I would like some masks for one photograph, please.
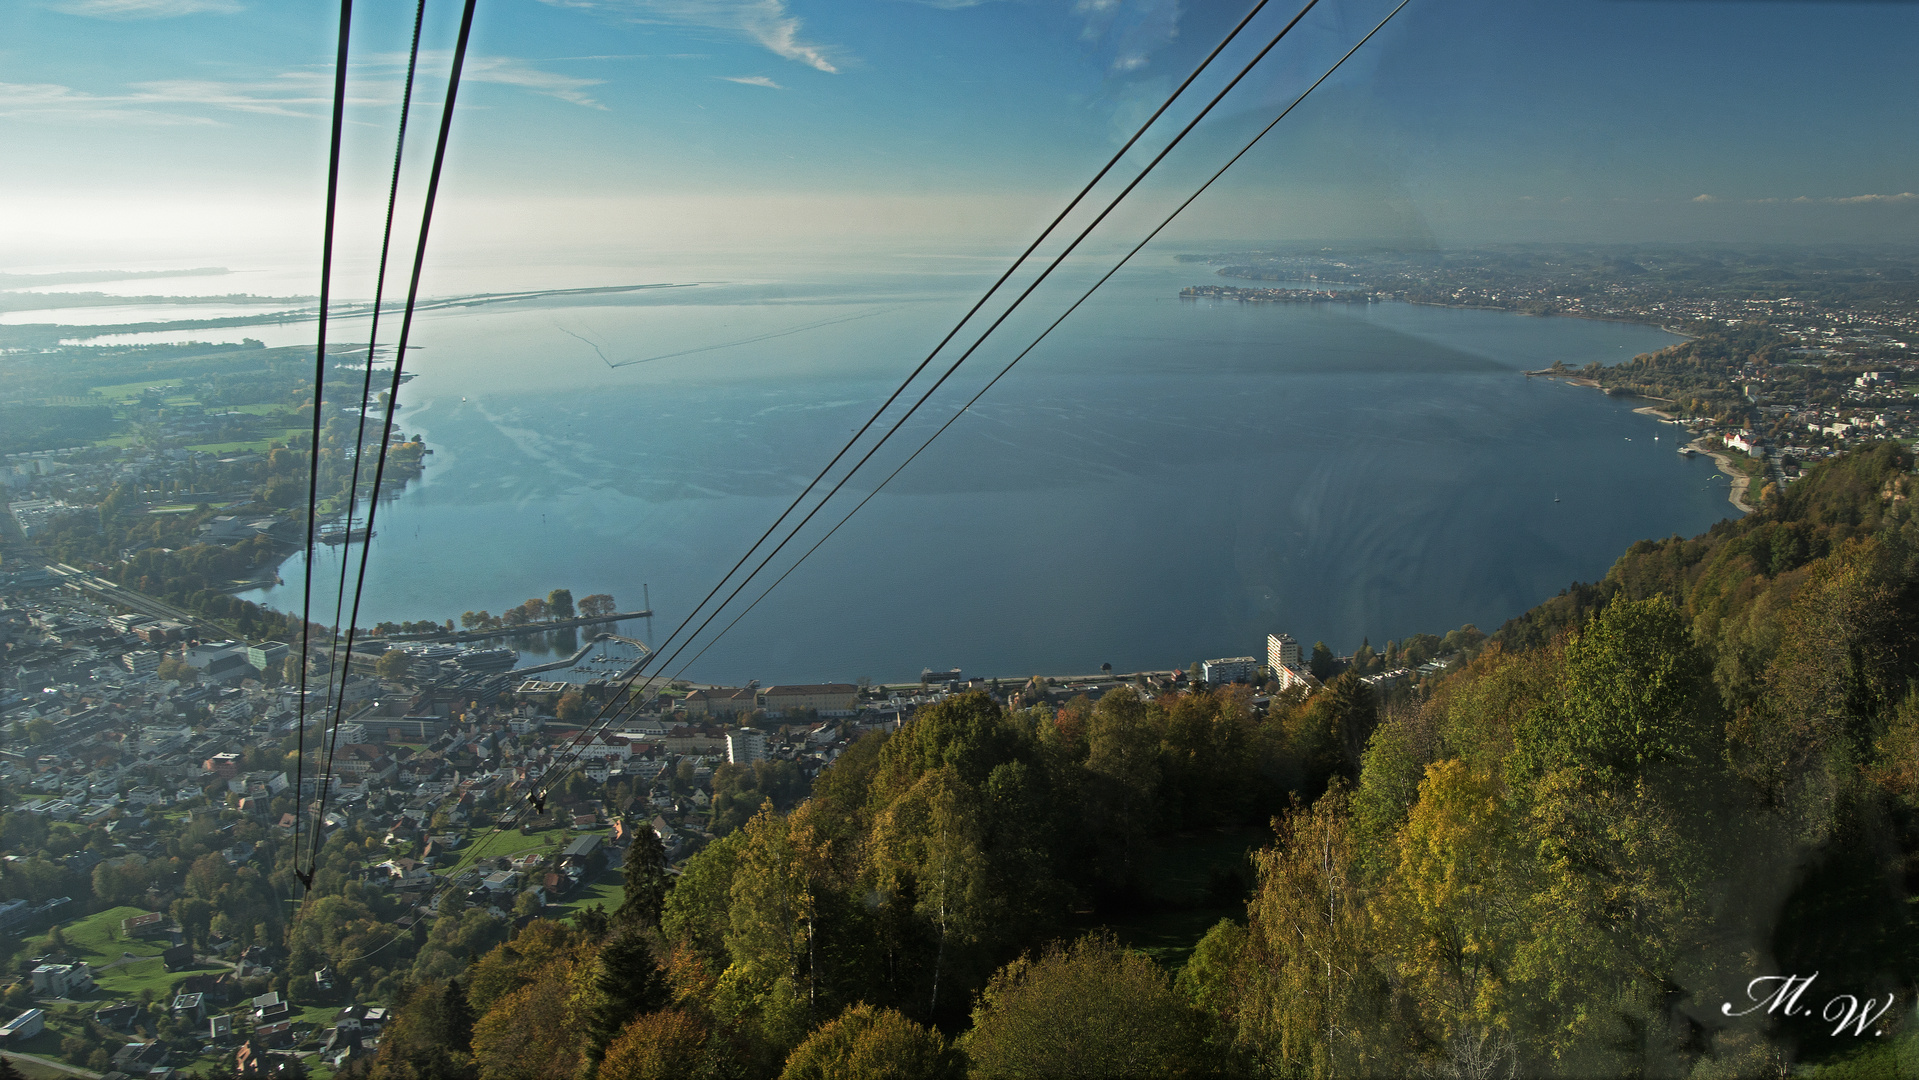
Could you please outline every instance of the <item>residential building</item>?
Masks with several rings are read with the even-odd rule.
[[[1302,669],[1304,665],[1303,655],[1299,643],[1284,633],[1268,634],[1267,643],[1267,667],[1275,672],[1282,668]]]
[[[202,644],[186,648],[181,655],[183,662],[201,673],[201,677],[211,682],[236,681],[252,673],[248,658],[248,650],[235,641]]]
[[[766,740],[763,732],[750,728],[741,728],[726,734],[726,750],[729,763],[740,765],[766,760]]]
[[[617,736],[595,735],[577,748],[576,755],[579,760],[588,761],[614,761],[623,763],[631,757],[631,744],[626,740]]]
[[[759,706],[755,689],[713,688],[694,691],[681,700],[680,706],[691,716],[733,717],[752,711]]]
[[[160,653],[154,650],[142,649],[128,652],[121,656],[121,664],[132,674],[138,676],[150,675],[156,672],[163,659]]]
[[[1251,655],[1242,657],[1222,658],[1202,661],[1202,676],[1208,684],[1219,685],[1241,681],[1251,681],[1259,666],[1259,660]]]
[[[34,993],[44,996],[61,998],[91,991],[94,985],[91,970],[85,962],[78,962],[70,965],[43,964],[33,969],[31,976]]]
[[[342,776],[359,779],[390,780],[397,772],[397,764],[386,753],[384,747],[374,744],[347,744],[342,746],[333,762],[334,771]]]
[[[244,692],[236,689],[229,689],[219,693],[209,704],[213,718],[219,722],[236,723],[250,719],[253,713],[253,704]]]
[[[157,1041],[128,1043],[112,1056],[112,1066],[115,1071],[132,1076],[145,1076],[165,1066],[169,1053],[164,1045]]]
[[[1285,666],[1271,669],[1279,691],[1285,691],[1301,687],[1309,693],[1319,688],[1321,684],[1312,674],[1300,668]]]
[[[39,1009],[29,1009],[21,1014],[5,1025],[0,1025],[0,1043],[12,1043],[23,1042],[40,1034],[44,1029],[44,1011]]]
[[[392,717],[368,716],[360,720],[371,736],[395,743],[431,743],[444,734],[449,722],[445,717],[422,716]]]
[[[774,716],[788,716],[805,711],[811,711],[823,716],[851,716],[857,713],[858,689],[855,685],[834,683],[775,686],[762,691],[759,696],[762,707]]]
[[[120,926],[122,935],[131,938],[168,937],[169,922],[166,915],[159,912],[148,912],[139,915],[123,919]]]
[[[1383,694],[1397,686],[1408,681],[1413,678],[1414,673],[1411,669],[1402,668],[1363,678],[1361,681],[1373,689],[1376,693]]]

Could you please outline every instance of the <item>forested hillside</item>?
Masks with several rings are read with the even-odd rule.
[[[980,694],[929,706],[895,735],[856,742],[789,814],[768,806],[666,879],[643,854],[629,858],[627,903],[611,915],[531,924],[455,979],[420,982],[364,1071],[380,1077],[584,1077],[1525,1076],[1760,1077],[1820,1063],[1826,1075],[1919,1075],[1910,1021],[1919,938],[1906,886],[1919,844],[1918,541],[1909,450],[1889,443],[1814,470],[1749,516],[1698,537],[1636,544],[1600,583],[1572,588],[1514,622],[1423,697],[1381,704],[1353,674],[1258,714],[1244,689],[1144,698],[1123,688],[1097,701],[1005,711]],[[1234,908],[1174,970],[1126,948],[1115,931],[1154,896],[1159,854],[1248,821],[1270,828]],[[1814,976],[1787,1017],[1761,977]]]

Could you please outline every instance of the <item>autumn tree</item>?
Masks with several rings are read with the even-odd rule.
[[[848,1007],[840,1015],[817,1028],[788,1058],[779,1080],[957,1080],[963,1073],[943,1036],[895,1011],[859,1003]]]
[[[397,649],[386,651],[376,662],[375,671],[379,678],[390,681],[404,680],[411,671],[412,659],[404,652]]]
[[[1371,894],[1362,880],[1350,818],[1348,790],[1337,782],[1310,807],[1296,809],[1275,821],[1276,844],[1255,854],[1258,885],[1248,907],[1248,932],[1234,972],[1238,1044],[1268,1073],[1317,1077],[1388,1072],[1390,1025],[1384,1007],[1387,992],[1373,961]]]
[[[598,1080],[680,1080],[700,1074],[709,1034],[696,1015],[684,1010],[667,1009],[640,1015],[629,1022],[607,1048],[597,1072]]]
[[[1516,947],[1529,936],[1527,900],[1532,890],[1501,785],[1495,774],[1473,772],[1458,758],[1430,765],[1397,842],[1398,859],[1377,905],[1384,964],[1416,1006],[1428,1041],[1452,1076],[1487,1077],[1510,1070],[1515,1061],[1512,961]]]
[[[477,1074],[468,1056],[474,1020],[461,983],[457,979],[444,982],[428,981],[416,986],[395,1013],[392,1023],[383,1032],[370,1074],[377,1080],[472,1080]]]
[[[1121,947],[1109,936],[1090,935],[1066,945],[1056,944],[1002,967],[984,988],[963,1044],[977,1077],[1043,1080],[1078,1077],[1191,1076],[1209,1072],[1202,1050],[1200,1017],[1173,989],[1170,978],[1149,958]]]

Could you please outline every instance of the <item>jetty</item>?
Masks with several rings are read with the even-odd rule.
[[[651,617],[654,613],[648,608],[639,611],[580,617],[523,624],[483,630],[470,630],[421,634],[397,634],[386,636],[383,640],[393,642],[418,643],[462,643],[498,637],[546,632],[599,624]]]

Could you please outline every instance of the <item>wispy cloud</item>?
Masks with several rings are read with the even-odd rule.
[[[1869,194],[1837,198],[1830,201],[1841,204],[1852,204],[1919,201],[1919,193],[1909,192],[1903,192],[1896,194],[1889,195],[1881,194]]]
[[[129,107],[132,98],[94,95],[56,84],[26,84],[0,83],[0,116],[21,119],[54,119],[71,122],[99,122],[132,123],[161,126],[210,125],[217,122],[204,117],[182,115],[147,108]]]
[[[156,125],[216,125],[219,112],[298,118],[322,117],[332,102],[332,73],[316,67],[257,78],[235,80],[177,79],[130,83],[122,93],[102,94],[57,84],[0,84],[0,117]],[[606,109],[586,92],[605,81],[548,72],[512,57],[475,57],[468,61],[465,77],[473,81],[507,85],[588,108]],[[378,74],[357,74],[349,83],[349,106],[390,106],[398,101],[403,85],[400,79],[386,76],[384,69],[405,64],[403,53],[396,61],[386,56],[367,57],[366,65]],[[422,53],[423,62],[445,61]]]
[[[584,107],[605,110],[605,106],[585,93],[588,88],[605,84],[606,80],[575,77],[538,69],[520,60],[507,57],[480,57],[469,62],[465,76],[473,81],[509,85]]]
[[[218,122],[204,115],[187,115],[164,106],[196,106],[269,115],[306,116],[299,107],[329,103],[328,89],[307,72],[293,72],[272,79],[250,82],[225,82],[206,80],[164,80],[131,84],[126,94],[97,94],[57,84],[0,84],[0,114],[18,117],[106,121],[127,121],[152,124],[212,124]]]
[[[748,39],[778,55],[827,73],[838,73],[843,61],[834,47],[806,41],[801,20],[789,11],[784,0],[543,0],[552,5],[621,13],[636,21],[714,30]]]
[[[1711,203],[1719,201],[1717,197],[1711,194],[1703,193],[1694,197],[1691,201],[1695,203]]]
[[[267,79],[233,81],[184,79],[151,81],[131,84],[132,93],[124,99],[134,105],[194,105],[244,113],[290,117],[306,117],[331,104],[331,78],[314,72],[298,71],[283,73]],[[362,93],[349,98],[350,103],[358,105],[377,104],[381,98],[366,95],[363,87]]]
[[[1753,204],[1812,204],[1835,205],[1897,204],[1919,202],[1919,193],[1902,192],[1895,194],[1867,194],[1845,197],[1822,197],[1800,196],[1789,199],[1773,197],[1748,199],[1744,201]]]
[[[765,76],[732,76],[730,77],[718,77],[724,80],[745,85],[777,89],[785,89],[780,85],[770,78]]]
[[[197,14],[234,14],[244,9],[236,0],[55,0],[49,5],[53,10],[68,14],[97,18],[118,19],[137,19],[166,18]]]
[[[1180,0],[1077,0],[1073,12],[1083,18],[1082,38],[1110,52],[1106,65],[1110,73],[1125,74],[1146,67],[1153,52],[1177,39],[1181,12]]]

